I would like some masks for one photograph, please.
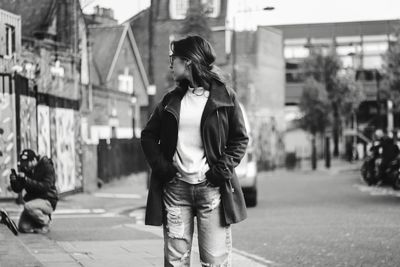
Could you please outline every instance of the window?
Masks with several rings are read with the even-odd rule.
[[[170,4],[169,9],[171,19],[184,19],[186,16],[187,11],[189,7],[189,0],[170,0]]]
[[[169,11],[171,20],[172,19],[180,20],[185,18],[190,4],[188,0],[170,0]],[[220,14],[220,0],[201,0],[201,3],[204,7],[208,17],[215,18],[219,16]]]
[[[284,54],[285,58],[305,58],[309,56],[309,49],[308,49],[303,46],[286,46],[284,49]]]
[[[6,24],[6,51],[5,55],[10,57],[14,54],[16,50],[15,43],[15,29],[13,26],[9,25]]]
[[[206,12],[209,17],[214,18],[218,17],[220,13],[220,0],[202,0],[202,4],[204,7]]]
[[[367,69],[378,69],[382,68],[383,61],[381,56],[377,55],[378,56],[364,56],[363,61],[363,67]]]
[[[289,39],[285,39],[284,41],[284,44],[288,46],[293,45],[298,45],[302,46],[306,45],[308,41],[307,42],[307,38],[293,38]]]
[[[386,42],[365,42],[363,45],[363,51],[365,54],[376,55],[382,54],[386,52],[388,48],[388,43]]]
[[[125,67],[124,74],[118,76],[118,83],[119,81],[118,89],[119,91],[131,94],[133,93],[133,76],[131,75],[129,75],[129,69]]]
[[[340,36],[336,37],[336,42],[339,44],[347,44],[360,43],[361,41],[361,36]]]

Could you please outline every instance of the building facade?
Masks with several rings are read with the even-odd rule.
[[[150,80],[156,87],[155,103],[161,100],[162,96],[175,86],[170,73],[168,57],[170,50],[170,42],[182,37],[181,30],[189,9],[195,5],[203,4],[207,11],[206,14],[211,31],[210,41],[213,46],[217,56],[216,65],[222,69],[229,86],[233,87],[236,91],[240,100],[246,109],[253,129],[252,133],[254,141],[263,143],[258,148],[263,147],[265,151],[258,151],[259,156],[266,156],[268,160],[276,158],[281,146],[281,133],[285,127],[283,123],[284,105],[284,64],[282,48],[282,36],[279,30],[266,27],[251,31],[241,31],[236,32],[233,23],[235,14],[233,11],[244,8],[238,1],[220,0],[164,0],[155,2],[152,7],[141,12],[129,20],[138,43],[139,50],[142,56],[145,68]],[[274,136],[268,139],[265,135]]]
[[[89,73],[86,25],[78,1],[70,0],[57,1],[53,0],[23,1],[9,1],[5,0],[0,2],[0,8],[21,16],[21,29],[22,35],[21,56],[16,62],[11,82],[12,86],[11,97],[15,103],[15,107],[10,111],[13,115],[15,128],[6,135],[16,137],[16,154],[26,148],[31,148],[40,154],[51,157],[55,166],[57,178],[56,184],[60,193],[82,190],[82,149],[81,126],[81,107],[86,103],[83,99],[89,83]]]
[[[314,24],[286,25],[278,25],[272,26],[282,31],[284,40],[284,54],[286,62],[286,105],[296,105],[300,98],[302,91],[302,77],[300,67],[305,58],[309,56],[310,52],[310,48],[319,47],[324,53],[328,53],[333,46],[337,54],[341,60],[344,69],[353,69],[357,79],[363,82],[369,100],[373,100],[376,95],[376,78],[374,74],[375,70],[381,71],[383,60],[383,54],[387,51],[390,41],[394,40],[394,32],[400,23],[396,20],[388,21],[368,21]]]
[[[216,52],[217,56],[216,64],[223,67],[228,65],[228,54],[226,48],[231,41],[228,37],[228,30],[226,27],[226,20],[228,0],[214,0],[210,1],[198,0],[161,0],[154,2],[153,6],[139,13],[128,20],[131,25],[136,38],[139,50],[142,57],[144,66],[149,78],[150,83],[156,86],[155,102],[158,102],[167,91],[173,88],[174,84],[170,76],[169,63],[169,45],[172,40],[181,38],[180,31],[188,10],[191,5],[206,4],[209,10],[208,14],[209,18],[208,23],[212,30],[212,35],[211,42]]]
[[[299,118],[300,114],[298,107],[303,90],[304,77],[301,71],[301,65],[310,54],[310,49],[319,49],[323,54],[327,54],[334,50],[342,63],[342,71],[354,76],[355,80],[361,83],[367,100],[362,102],[357,113],[357,125],[359,140],[365,141],[365,135],[370,139],[375,129],[379,127],[387,128],[387,107],[385,98],[380,100],[380,113],[377,104],[379,90],[382,89],[381,78],[384,55],[387,51],[390,42],[394,41],[394,32],[400,25],[398,20],[387,20],[385,21],[365,21],[291,25],[279,25],[271,26],[282,31],[284,42],[284,54],[286,65],[286,87],[285,91],[286,119],[288,123]],[[288,150],[306,151],[309,155],[309,142],[306,135],[297,129],[292,129],[287,135]],[[298,140],[301,142],[291,142],[288,137]],[[294,148],[302,143],[306,145],[298,149]],[[395,126],[400,126],[395,119]]]
[[[145,115],[148,104],[148,100],[146,92],[148,85],[148,81],[136,43],[135,38],[128,22],[124,24],[108,26],[107,25],[89,26],[89,32],[92,45],[92,54],[90,63],[92,91],[93,93],[93,106],[92,111],[87,117],[87,128],[88,134],[87,138],[96,143],[101,139],[120,138],[118,139],[136,137],[140,136],[142,124],[146,122]]]
[[[16,117],[15,110],[16,106],[13,85],[12,73],[16,70],[17,63],[20,59],[21,51],[21,17],[15,14],[0,9],[0,197],[8,197],[12,195],[7,189],[9,170],[17,167],[17,136],[15,135],[16,131]]]

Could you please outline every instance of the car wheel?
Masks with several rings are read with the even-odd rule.
[[[255,207],[257,204],[257,188],[253,187],[255,188],[250,188],[246,190],[244,190],[244,195],[247,208],[248,207]]]

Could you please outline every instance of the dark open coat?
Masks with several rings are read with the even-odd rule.
[[[242,113],[234,91],[228,88],[222,83],[215,81],[210,88],[210,94],[201,118],[201,135],[206,157],[210,170],[206,173],[206,177],[211,183],[220,187],[222,205],[224,213],[224,221],[226,225],[244,220],[247,216],[243,194],[234,168],[239,164],[245,153],[248,142],[248,138]],[[162,194],[164,184],[174,177],[177,171],[171,162],[176,151],[181,100],[188,88],[177,87],[165,95],[155,109],[141,135],[141,142],[144,153],[152,171],[147,202],[145,224],[150,225],[161,225],[163,216]]]

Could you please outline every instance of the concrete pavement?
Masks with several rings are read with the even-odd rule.
[[[21,234],[16,237],[4,226],[0,224],[0,267],[19,266],[47,266],[51,267],[78,266],[135,266],[142,267],[163,265],[163,244],[161,227],[151,227],[143,225],[144,208],[147,194],[146,181],[146,174],[142,173],[123,178],[106,185],[96,192],[71,195],[61,199],[54,214],[50,233],[45,235]],[[254,255],[235,249],[232,255],[234,266],[267,266],[268,263]],[[0,207],[5,208],[16,222],[22,207],[10,202],[0,202]],[[200,266],[197,243],[193,243],[192,266]]]

